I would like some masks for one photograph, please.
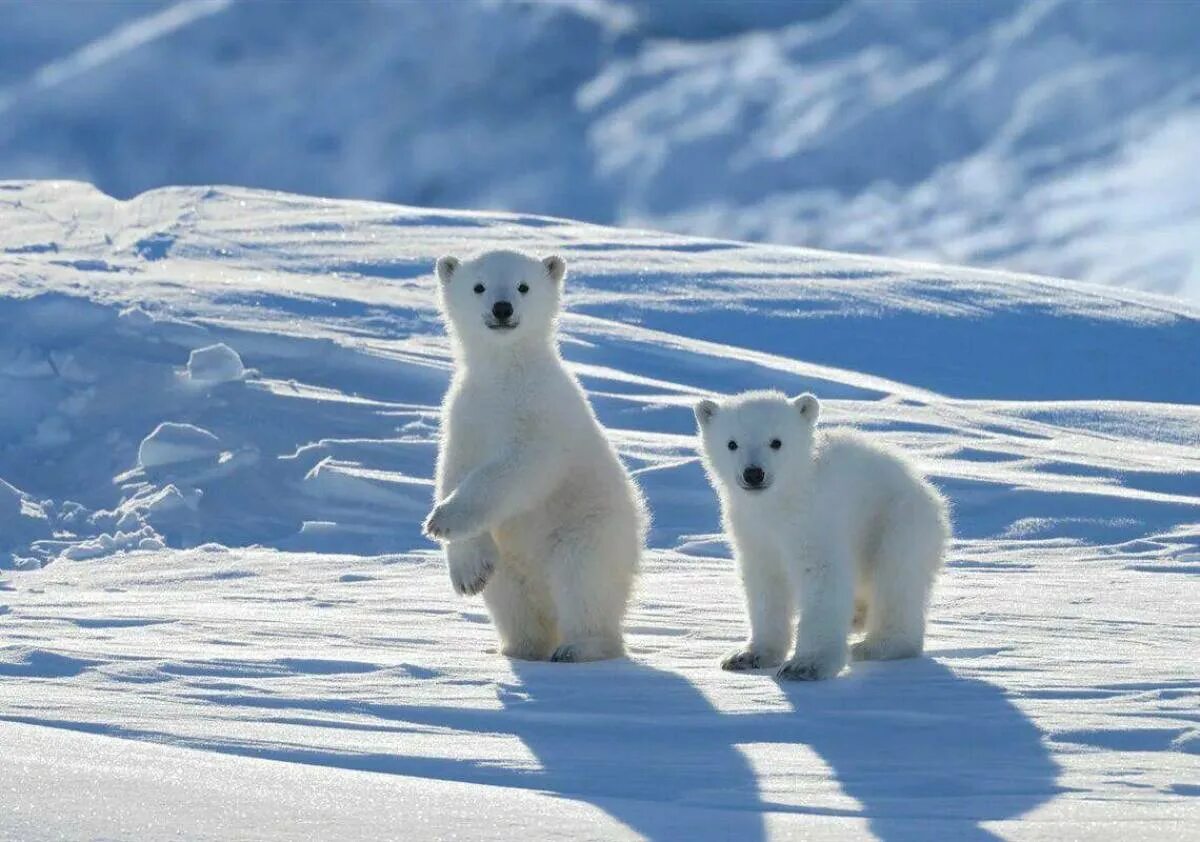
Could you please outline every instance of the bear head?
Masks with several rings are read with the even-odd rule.
[[[821,408],[816,396],[806,393],[791,400],[778,391],[746,392],[719,402],[711,399],[701,400],[695,407],[701,442],[701,454],[706,469],[719,491],[732,497],[765,494],[805,476],[811,463],[815,426]]]
[[[491,251],[472,259],[462,260],[452,256],[441,257],[436,264],[440,308],[457,342],[468,354],[475,350],[487,354],[533,342],[547,342],[553,337],[567,265],[562,258],[555,256],[539,259],[513,251]]]

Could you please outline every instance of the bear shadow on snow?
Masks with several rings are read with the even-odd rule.
[[[498,710],[402,705],[352,706],[357,710],[398,722],[484,734],[511,734],[522,741],[542,767],[534,772],[466,759],[431,761],[427,758],[372,758],[372,770],[539,790],[590,803],[649,839],[708,838],[759,840],[766,838],[756,775],[737,746],[739,718],[722,716],[694,685],[679,675],[621,659],[580,665],[512,661],[516,682],[500,686]],[[683,806],[714,808],[680,815],[673,807]]]
[[[982,822],[1016,818],[1049,800],[1057,791],[1057,768],[1033,723],[992,683],[960,676],[934,660],[918,659],[886,664],[865,664],[830,682],[782,684],[792,709],[754,714],[723,714],[683,676],[624,661],[575,666],[513,662],[518,681],[501,689],[502,710],[488,711],[405,705],[388,706],[387,718],[472,732],[516,735],[542,767],[534,772],[460,760],[440,764],[438,777],[541,790],[590,803],[649,839],[701,838],[766,839],[765,812],[865,818],[874,834],[884,840],[942,838],[991,839]],[[827,763],[844,793],[861,803],[860,811],[763,802],[756,774],[739,746],[758,743],[807,745]],[[386,771],[421,775],[428,761],[395,758]],[[729,680],[769,681],[768,676],[743,675]],[[677,812],[676,805],[700,809]]]
[[[817,684],[782,684],[793,708],[788,725],[774,721],[781,741],[807,744],[829,765],[843,792],[858,801],[874,835],[883,840],[998,839],[981,825],[986,822],[1018,818],[1050,800],[1061,789],[1057,783],[1059,769],[1035,724],[1009,700],[1001,686],[960,675],[929,657],[891,662],[861,663],[837,679]]]

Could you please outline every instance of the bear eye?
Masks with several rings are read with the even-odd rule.
[[[477,283],[473,289],[476,294],[482,294],[485,290],[485,286],[481,283]]]
[[[521,294],[525,294],[529,292],[529,285],[526,283],[522,283],[518,285],[518,290]]]
[[[779,450],[782,446],[781,440],[776,438],[771,440],[770,444],[770,448],[774,450]]]
[[[738,443],[734,440],[729,440],[727,446],[730,451],[734,451],[738,449]]]

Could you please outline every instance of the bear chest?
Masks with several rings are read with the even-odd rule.
[[[529,408],[528,398],[516,390],[505,388],[502,383],[476,385],[468,383],[458,394],[450,408],[451,437],[456,447],[461,447],[478,458],[483,458],[488,454],[507,449],[520,437]]]

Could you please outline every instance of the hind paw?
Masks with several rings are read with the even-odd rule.
[[[728,671],[741,671],[754,670],[776,666],[782,660],[781,656],[744,647],[728,654],[721,662],[721,668]]]
[[[922,644],[913,642],[886,638],[878,639],[868,638],[851,646],[851,659],[855,661],[888,660],[916,657],[922,653],[923,648]]]
[[[830,679],[839,674],[844,666],[844,656],[840,658],[829,656],[797,655],[784,663],[776,673],[777,679],[792,681],[816,681]]]
[[[550,657],[550,661],[567,663],[603,660],[619,657],[624,653],[623,645],[619,640],[599,639],[587,639],[578,641],[566,643],[557,647]]]

